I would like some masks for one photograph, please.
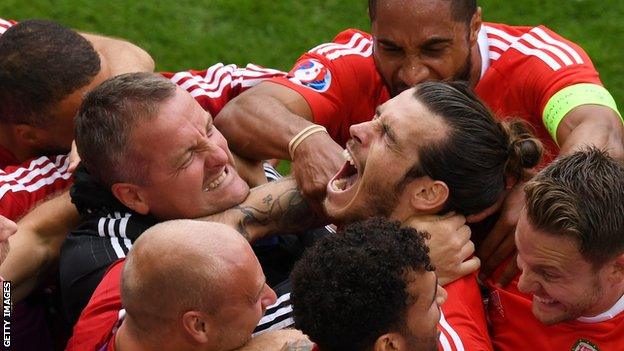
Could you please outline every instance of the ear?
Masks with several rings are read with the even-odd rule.
[[[188,336],[198,343],[201,344],[205,344],[209,342],[211,329],[209,326],[204,314],[200,312],[196,311],[187,311],[182,317],[182,322],[185,333]]]
[[[14,128],[15,134],[17,139],[20,144],[30,147],[36,147],[45,144],[45,136],[42,129],[26,124],[17,124]]]
[[[111,186],[111,190],[113,194],[122,204],[140,214],[144,215],[148,214],[150,209],[149,206],[142,195],[140,187],[136,185],[127,183],[116,183]]]
[[[405,343],[403,338],[400,334],[396,333],[388,333],[384,334],[377,338],[374,345],[374,351],[399,351],[406,350]]]
[[[624,280],[624,253],[620,253],[613,261],[612,266],[612,274],[611,274],[613,281],[617,283],[617,284],[621,284]]]
[[[479,32],[482,24],[481,7],[477,7],[477,9],[474,14],[471,20],[470,25],[470,45],[473,46],[477,41]]]
[[[411,191],[410,202],[411,207],[419,213],[426,214],[435,214],[442,210],[449,196],[449,190],[447,185],[441,181],[435,181],[428,177],[421,177],[408,185],[407,189]]]

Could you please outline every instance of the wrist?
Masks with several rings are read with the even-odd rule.
[[[296,151],[303,142],[311,136],[319,133],[323,133],[327,134],[325,127],[319,125],[313,124],[303,129],[298,133],[289,141],[288,146],[289,154],[291,158],[291,161],[294,161],[294,156]]]

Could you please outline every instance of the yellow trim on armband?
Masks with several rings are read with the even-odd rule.
[[[568,112],[581,105],[589,104],[606,106],[612,109],[622,118],[622,116],[618,110],[615,101],[609,92],[603,87],[596,84],[586,83],[582,83],[566,87],[559,91],[550,98],[543,111],[543,123],[555,142],[558,144],[556,135],[558,126]]]

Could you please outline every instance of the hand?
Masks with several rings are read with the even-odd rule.
[[[467,258],[473,255],[475,249],[472,241],[470,241],[471,230],[466,224],[466,218],[461,215],[450,213],[443,216],[422,216],[412,217],[403,223],[420,231],[425,231],[429,233],[431,237],[426,241],[430,251],[429,254],[432,262],[436,268],[436,272],[440,285],[445,285],[473,272],[480,268],[480,260],[476,257]]]
[[[16,223],[10,220],[5,217],[0,215],[0,264],[4,261],[8,254],[9,250],[9,243],[8,238],[12,235],[17,231],[17,227]]]
[[[305,197],[319,202],[322,201],[326,193],[326,188],[329,181],[337,172],[344,163],[345,159],[341,156],[343,149],[336,143],[325,133],[315,133],[304,140],[295,151],[293,163],[293,173]]]
[[[502,203],[500,216],[490,233],[486,236],[477,253],[483,263],[479,276],[479,280],[483,281],[490,277],[493,273],[510,255],[514,254],[516,250],[515,243],[515,229],[521,211],[524,205],[524,181],[514,185],[505,197]],[[507,285],[519,271],[514,262],[511,262],[496,282],[502,286]]]
[[[262,161],[256,161],[245,158],[239,156],[235,153],[232,153],[238,175],[252,188],[259,186],[268,182],[264,171]]]
[[[68,171],[72,173],[75,171],[81,160],[80,156],[79,156],[75,140],[73,142],[72,140],[72,145],[71,150],[69,154],[69,162]]]

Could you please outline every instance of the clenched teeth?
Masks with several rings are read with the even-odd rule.
[[[534,295],[535,299],[539,302],[543,304],[551,304],[555,303],[555,301],[554,299],[550,299],[542,298],[536,295]]]
[[[351,155],[347,149],[344,149],[342,153],[343,158],[350,163],[350,165],[355,167],[355,163]]]
[[[207,185],[203,190],[205,192],[213,190],[219,186],[223,181],[225,179],[226,175],[225,169],[224,169],[219,176],[219,177]]]
[[[337,179],[332,182],[332,186],[335,191],[340,191],[345,189],[347,181],[346,179]]]

